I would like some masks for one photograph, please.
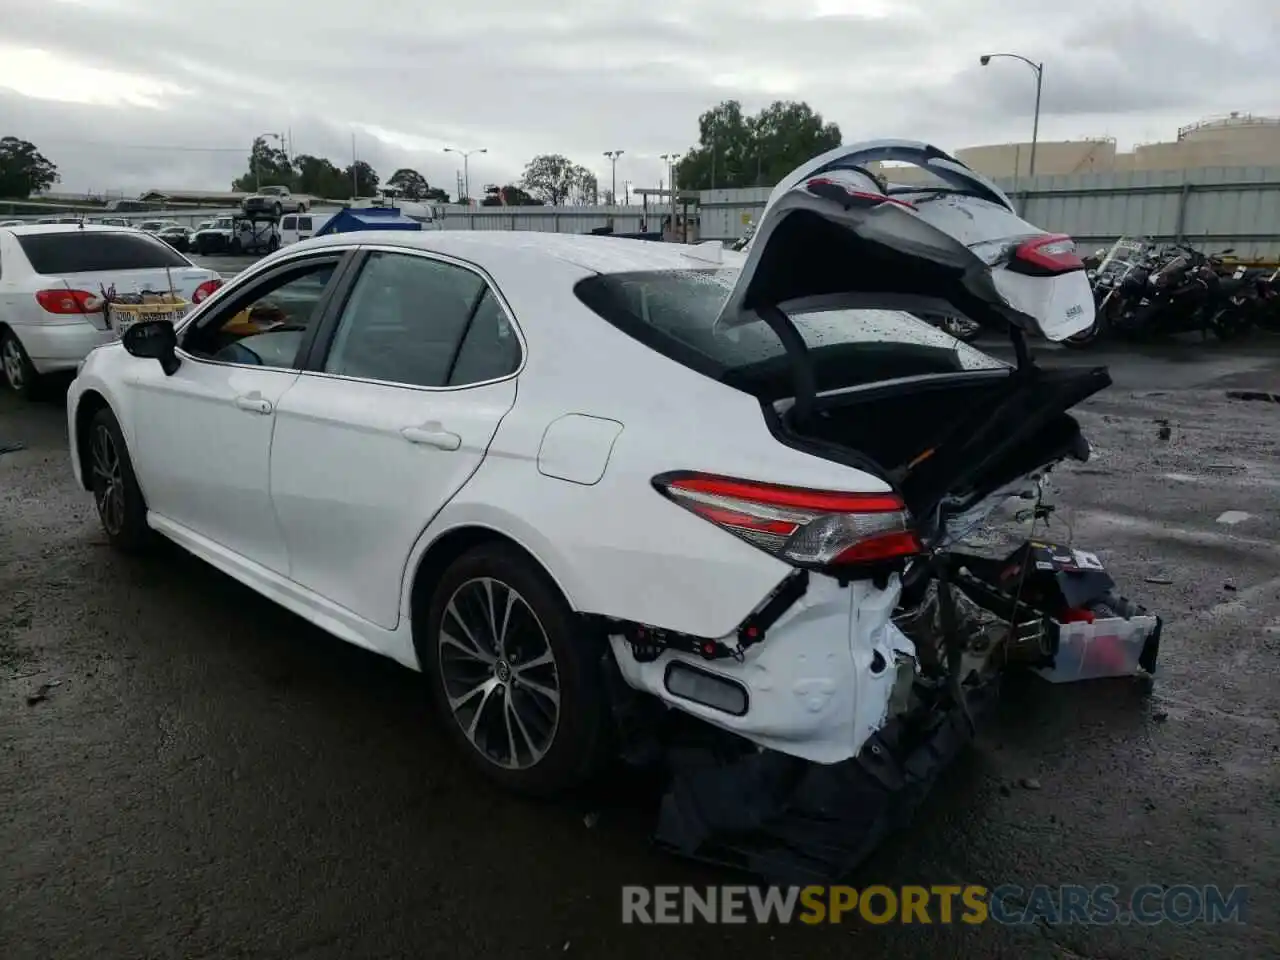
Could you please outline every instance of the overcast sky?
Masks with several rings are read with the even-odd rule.
[[[1012,51],[1046,62],[1041,139],[1115,136],[1122,146],[1172,137],[1178,125],[1233,110],[1280,114],[1280,2],[1236,0],[1227,8],[1183,0],[461,0],[0,0],[0,132],[32,140],[63,172],[62,190],[224,189],[246,168],[249,143],[260,132],[292,130],[293,150],[349,163],[353,147],[386,178],[398,166],[415,167],[452,194],[458,162],[444,147],[489,149],[471,159],[472,187],[517,178],[529,156],[561,152],[609,177],[603,150],[623,149],[618,180],[655,186],[664,168],[657,155],[692,145],[699,113],[722,99],[737,98],[752,112],[775,99],[802,99],[840,125],[846,141],[884,137],[924,138],[948,149],[1029,138],[1034,94],[1033,71],[1011,59],[979,67],[980,53]]]

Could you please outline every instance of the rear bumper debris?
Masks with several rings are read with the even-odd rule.
[[[874,734],[856,757],[827,766],[773,751],[750,752],[731,759],[718,757],[712,748],[673,748],[668,755],[674,770],[668,790],[662,800],[655,840],[661,846],[686,857],[744,871],[773,884],[831,883],[846,877],[889,834],[907,825],[941,774],[973,738],[975,729],[963,709],[955,706],[933,712],[926,728],[895,718]],[[967,711],[975,719],[986,716],[998,697],[995,683],[969,691]]]

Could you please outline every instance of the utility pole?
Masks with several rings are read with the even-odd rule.
[[[677,178],[676,161],[682,156],[678,153],[667,153],[659,157],[668,164],[671,201],[671,224],[673,236],[676,230],[678,216],[677,209]]]
[[[451,147],[445,147],[444,152],[458,154],[462,156],[464,165],[463,172],[463,188],[469,207],[471,204],[471,198],[469,186],[469,156],[475,153],[487,154],[487,148],[475,148],[468,150],[463,150]]]
[[[602,155],[611,160],[612,171],[611,176],[611,188],[610,195],[612,204],[617,206],[616,191],[616,169],[617,159],[625,152],[620,149],[605,151]]]

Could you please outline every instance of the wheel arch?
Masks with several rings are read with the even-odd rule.
[[[421,664],[420,642],[423,638],[416,632],[424,622],[434,588],[450,565],[464,554],[482,544],[495,543],[503,545],[528,561],[545,576],[575,614],[579,613],[562,581],[538,555],[519,539],[509,533],[481,523],[470,522],[460,524],[442,532],[434,538],[418,558],[408,585],[407,604],[411,639]]]
[[[102,393],[90,387],[80,397],[76,406],[74,423],[77,460],[80,466],[81,486],[86,490],[90,489],[90,476],[91,472],[88,452],[87,433],[93,419],[101,409],[111,409],[111,405]]]

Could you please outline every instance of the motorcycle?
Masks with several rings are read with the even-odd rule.
[[[1090,272],[1095,304],[1095,318],[1090,327],[1063,341],[1065,347],[1084,348],[1091,346],[1113,329],[1123,327],[1122,319],[1130,312],[1130,303],[1140,298],[1141,293],[1146,287],[1156,254],[1155,248],[1149,239],[1136,237],[1122,237],[1109,248],[1094,255],[1096,265]]]
[[[1230,272],[1222,258],[1234,252],[1231,248],[1208,256],[1181,242],[1160,248],[1147,239],[1124,237],[1117,241],[1099,263],[1093,279],[1096,310],[1094,325],[1065,342],[1068,346],[1086,347],[1108,333],[1134,339],[1168,334],[1197,331],[1228,340],[1246,331],[1257,319],[1262,284],[1242,267]]]

